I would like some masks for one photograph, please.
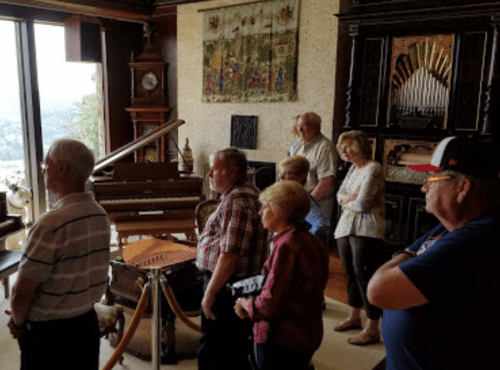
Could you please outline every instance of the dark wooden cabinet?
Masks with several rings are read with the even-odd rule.
[[[348,0],[341,2],[339,18],[339,45],[337,70],[349,72],[337,77],[337,90],[334,137],[344,131],[362,130],[373,140],[376,160],[383,164],[386,172],[386,244],[393,249],[404,248],[436,224],[436,218],[425,211],[425,200],[420,190],[424,177],[408,169],[407,165],[428,158],[439,141],[448,135],[473,136],[488,142],[496,142],[498,137],[499,98],[498,35],[500,24],[500,3],[473,1]]]

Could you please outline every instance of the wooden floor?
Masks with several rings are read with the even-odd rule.
[[[329,279],[325,291],[325,296],[335,300],[343,303],[348,304],[347,283],[346,284],[345,272],[340,259],[338,252],[330,252],[329,269]],[[385,370],[386,366],[385,357],[372,370]]]
[[[348,300],[345,273],[339,256],[337,252],[330,252],[329,271],[329,278],[325,292],[326,296],[337,301],[347,304]]]

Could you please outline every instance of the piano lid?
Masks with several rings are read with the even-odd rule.
[[[95,165],[93,175],[95,175],[121,159],[131,154],[135,151],[143,147],[174,130],[186,122],[182,120],[175,120],[175,119],[167,122],[158,127],[157,129],[130,142],[105,156],[97,161]]]

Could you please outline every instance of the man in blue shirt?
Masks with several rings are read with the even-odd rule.
[[[450,137],[443,140],[435,150],[430,164],[410,166],[413,170],[430,172],[422,191],[426,196],[426,211],[435,215],[441,223],[402,252],[396,253],[393,259],[378,269],[368,285],[368,299],[375,305],[385,309],[382,324],[382,331],[387,353],[386,364],[388,370],[399,369],[487,369],[495,366],[499,341],[497,334],[500,328],[499,320],[491,314],[496,296],[500,290],[500,278],[497,271],[500,254],[498,235],[500,228],[500,209],[497,202],[499,177],[498,156],[474,140],[455,137]]]

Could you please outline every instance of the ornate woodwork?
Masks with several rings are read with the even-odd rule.
[[[488,3],[481,1],[347,0],[340,3],[339,45],[351,46],[349,51],[344,48],[338,52],[338,70],[349,70],[349,77],[338,76],[337,80],[344,95],[337,98],[335,118],[343,120],[340,131],[361,130],[376,142],[375,159],[398,173],[401,177],[386,176],[386,245],[392,249],[403,249],[437,223],[435,217],[425,211],[425,202],[418,178],[406,178],[405,162],[427,155],[428,149],[445,137],[453,135],[473,136],[488,142],[496,142],[498,138],[498,121],[500,106],[496,103],[500,97],[498,67],[500,12],[500,2]],[[402,113],[396,111],[399,89],[405,82],[415,106]],[[430,107],[429,102],[432,89],[442,88],[441,103]],[[408,83],[420,68],[423,75],[417,82]],[[347,170],[345,164],[337,177],[339,184]],[[387,150],[389,143],[400,143],[390,154]]]
[[[134,140],[153,131],[166,122],[171,109],[167,107],[166,74],[167,63],[163,62],[162,57],[157,51],[154,45],[149,43],[144,47],[144,51],[133,61],[129,63],[131,74],[131,98],[132,106],[125,109],[130,113],[134,127]],[[164,162],[168,161],[168,137],[164,136],[159,138],[152,144],[144,148],[138,149],[135,153],[135,160],[137,163],[148,162]]]

